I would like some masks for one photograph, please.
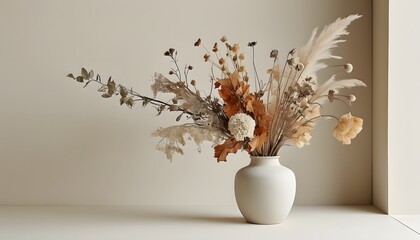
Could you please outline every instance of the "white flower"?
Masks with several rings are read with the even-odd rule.
[[[246,137],[252,139],[254,136],[254,132],[256,124],[253,118],[250,116],[246,114],[242,113],[238,113],[234,115],[229,119],[228,128],[230,132],[237,141],[244,141]]]

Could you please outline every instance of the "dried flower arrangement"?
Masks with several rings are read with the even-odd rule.
[[[299,49],[294,49],[288,52],[284,65],[279,66],[278,50],[271,50],[270,57],[273,62],[266,81],[261,80],[256,70],[254,56],[253,61],[255,91],[250,91],[250,78],[244,64],[245,56],[240,50],[239,43],[231,44],[225,36],[213,45],[211,52],[198,39],[193,46],[201,47],[205,50],[204,61],[211,65],[209,94],[204,96],[196,87],[196,80],[188,80],[188,74],[194,68],[188,64],[181,70],[177,57],[177,51],[171,48],[163,54],[170,58],[174,66],[168,73],[177,79],[171,80],[159,73],[154,73],[154,82],[151,87],[155,96],[146,97],[122,85],[117,85],[111,76],[105,84],[99,75],[94,76],[94,72],[82,68],[81,75],[76,77],[72,74],[66,75],[78,82],[88,84],[93,82],[100,85],[99,92],[103,92],[102,97],[109,98],[114,95],[119,95],[121,104],[132,108],[136,102],[141,102],[142,106],[153,105],[157,110],[159,115],[165,111],[177,111],[181,114],[176,118],[176,122],[185,117],[192,122],[158,129],[152,135],[164,139],[157,145],[157,149],[166,153],[167,158],[172,160],[174,153],[184,154],[181,146],[185,145],[186,137],[193,140],[199,147],[205,140],[214,143],[214,155],[218,161],[226,161],[228,153],[235,153],[239,150],[245,150],[254,156],[275,156],[284,144],[293,144],[299,147],[310,144],[311,134],[318,118],[334,118],[339,122],[333,131],[334,137],[344,144],[349,144],[362,129],[363,120],[348,113],[338,118],[332,115],[324,114],[323,104],[339,101],[344,102],[350,110],[351,102],[356,100],[356,96],[338,94],[339,89],[365,85],[362,81],[355,79],[336,80],[334,75],[323,83],[318,85],[316,72],[329,66],[322,62],[327,59],[341,59],[341,57],[332,55],[332,51],[339,43],[345,41],[339,38],[348,34],[347,27],[352,21],[362,17],[359,15],[351,15],[345,18],[340,18],[326,27],[318,36],[315,28],[306,46]],[[167,101],[157,99],[158,92],[173,94],[173,98]],[[348,73],[352,72],[353,66],[348,63],[340,66]],[[251,42],[247,45],[252,48],[253,56],[257,42]],[[212,95],[214,89],[218,90],[218,97]],[[226,47],[226,52],[222,53],[220,46]],[[221,75],[216,76],[215,70]]]

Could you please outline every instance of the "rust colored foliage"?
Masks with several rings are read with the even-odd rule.
[[[229,153],[236,153],[238,149],[244,148],[245,149],[252,154],[253,151],[261,151],[262,145],[267,141],[268,131],[272,117],[266,111],[263,101],[254,93],[250,93],[249,90],[250,85],[242,79],[238,71],[235,71],[226,78],[220,79],[215,83],[215,87],[219,88],[219,96],[223,99],[224,103],[223,109],[227,117],[230,117],[238,113],[245,113],[251,116],[256,121],[256,127],[254,133],[255,137],[251,140],[237,141],[233,138],[227,140],[222,144],[217,145],[215,148],[215,157],[220,161],[226,161],[226,158]]]

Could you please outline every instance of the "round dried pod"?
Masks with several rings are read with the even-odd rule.
[[[237,43],[235,43],[232,47],[232,51],[235,53],[237,53],[240,49],[240,45]]]
[[[298,71],[300,71],[304,69],[304,64],[303,63],[299,63],[297,64],[295,69]]]
[[[295,48],[289,51],[290,56],[291,54],[293,57],[296,53],[296,49]]]
[[[195,47],[197,47],[201,45],[201,39],[199,38],[194,44]]]
[[[276,59],[278,56],[278,50],[277,49],[273,49],[270,54],[270,58],[272,58]]]
[[[229,51],[231,51],[232,50],[232,46],[230,44],[226,43],[225,44]]]
[[[208,54],[206,54],[202,57],[204,57],[205,62],[209,61],[210,55]]]
[[[228,40],[226,36],[221,36],[223,37],[219,40],[222,42],[226,42]]]
[[[225,61],[225,59],[224,58],[220,58],[219,60],[219,64],[222,65],[224,65]]]
[[[348,98],[350,102],[352,102],[356,101],[356,96],[354,95],[349,95]]]
[[[249,42],[248,45],[249,47],[253,47],[258,43],[254,41],[253,42]]]
[[[239,60],[243,61],[245,59],[245,55],[243,53],[239,54],[239,58],[238,56]]]
[[[238,58],[237,54],[235,54],[232,59],[235,63],[236,62]]]
[[[353,65],[349,63],[348,63],[344,65],[344,68],[347,73],[351,73],[353,70]]]
[[[217,42],[215,43],[214,44],[212,51],[214,52],[218,52],[218,46]]]
[[[292,58],[291,58],[287,61],[289,65],[289,66],[294,67],[296,67],[297,66],[299,62],[299,58],[298,57],[294,57]]]
[[[335,95],[335,91],[333,90],[329,90],[328,94],[328,98],[330,102],[333,102],[335,96],[333,95]]]

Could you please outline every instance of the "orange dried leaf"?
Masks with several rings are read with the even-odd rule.
[[[236,90],[239,86],[240,79],[240,75],[239,75],[238,71],[234,71],[230,76],[230,79],[234,90]]]
[[[232,139],[228,139],[222,144],[218,145],[214,147],[215,152],[214,157],[218,158],[217,159],[217,161],[226,161],[226,158],[229,153],[236,153],[242,146],[242,144],[241,143],[237,141]]]
[[[251,152],[255,150],[260,151],[264,143],[266,142],[267,138],[267,132],[264,132],[264,133],[260,135],[256,135],[248,144],[247,152]]]

